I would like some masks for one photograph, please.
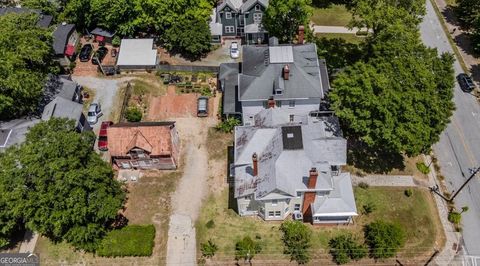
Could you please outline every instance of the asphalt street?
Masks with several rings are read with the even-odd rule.
[[[464,93],[456,82],[454,90],[454,100],[456,105],[456,109],[447,128],[442,134],[439,142],[434,145],[434,152],[439,161],[441,169],[441,174],[445,176],[448,190],[453,191],[459,188],[462,184],[470,175],[470,168],[476,167],[480,167],[480,107],[475,97],[468,93]],[[464,244],[463,249],[467,254],[475,256],[480,256],[480,183],[478,178],[474,178],[460,193],[455,200],[455,206],[459,209],[464,206],[468,206],[469,210],[462,215],[463,233]],[[448,52],[453,54],[453,50],[450,44],[430,1],[427,0],[427,13],[420,27],[421,35],[423,42],[430,47],[437,48],[439,53]],[[463,72],[460,64],[456,61],[454,65],[455,75]]]

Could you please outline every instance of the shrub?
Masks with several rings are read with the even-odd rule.
[[[117,35],[113,37],[112,41],[112,45],[115,47],[119,47],[121,43],[121,38]]]
[[[417,169],[422,173],[426,175],[427,174],[429,174],[430,170],[428,166],[423,162],[417,162],[416,165]]]
[[[233,131],[234,127],[240,125],[240,120],[236,118],[232,117],[230,117],[219,123],[216,127],[217,130],[227,133],[231,133]]]
[[[211,97],[213,95],[209,87],[203,87],[200,92],[202,96],[206,96]]]
[[[410,187],[408,190],[407,188],[404,192],[405,196],[410,197],[413,195],[413,191]]]
[[[345,235],[341,235],[333,238],[329,241],[330,253],[333,257],[333,261],[338,264],[345,264],[349,262],[353,259],[354,260],[358,260],[365,257],[367,254],[367,249],[364,245],[357,243],[355,239],[354,239],[350,233]]]
[[[140,109],[136,107],[130,107],[132,108],[128,108],[125,114],[125,118],[130,122],[137,122],[141,121],[143,115]]]
[[[389,258],[394,256],[400,247],[402,247],[405,243],[405,231],[398,225],[380,220],[371,223],[365,226],[364,230],[365,236],[365,240],[370,249],[370,256],[376,259]]]
[[[155,232],[155,227],[152,225],[129,225],[118,230],[113,230],[109,232],[99,245],[98,249],[96,250],[98,255],[106,257],[140,256],[151,256],[154,244]]]
[[[306,225],[301,222],[297,221],[286,221],[281,224],[280,229],[283,233],[282,240],[284,244],[284,254],[290,255],[290,259],[296,261],[300,264],[307,264],[310,260],[310,255],[308,251],[310,247],[310,242],[312,233],[310,229]]]
[[[209,220],[206,224],[206,227],[209,229],[213,228],[215,225],[214,221],[213,220]]]
[[[469,207],[468,206],[464,206],[460,209],[462,209],[461,213],[467,212],[469,209]]]
[[[207,243],[201,243],[201,248],[202,256],[208,258],[209,258],[213,257],[218,249],[218,247],[212,240],[208,240]]]
[[[361,182],[358,184],[358,188],[359,187],[363,189],[368,189],[369,188],[369,184],[365,182]]]
[[[367,215],[373,212],[374,210],[375,212],[376,207],[374,203],[373,202],[369,202],[361,207],[363,207],[363,212],[366,216]]]
[[[453,211],[449,212],[448,216],[448,220],[452,223],[456,225],[460,224],[461,220],[461,213]]]
[[[243,258],[244,260],[249,262],[250,263],[254,256],[260,252],[261,248],[260,244],[253,240],[248,236],[246,236],[241,240],[236,242],[235,247],[235,260],[239,261],[238,260]]]

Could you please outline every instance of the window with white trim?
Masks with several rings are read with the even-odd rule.
[[[295,204],[294,207],[294,211],[300,211],[300,206],[302,205],[298,204]]]
[[[230,12],[226,12],[225,15],[226,20],[227,19],[231,19],[232,17],[232,13]]]
[[[234,26],[225,26],[225,33],[234,33]]]
[[[301,198],[302,194],[302,192],[297,192],[297,198]]]
[[[294,108],[295,106],[295,101],[294,100],[290,100],[289,103],[289,108]]]
[[[281,217],[281,211],[275,211],[275,217]]]
[[[273,211],[269,211],[268,214],[269,217],[274,217],[274,212]]]
[[[253,15],[253,19],[255,23],[259,24],[262,20],[262,18],[263,14],[261,13],[254,13]]]
[[[272,206],[277,206],[278,202],[278,200],[272,200],[272,204],[271,202]]]

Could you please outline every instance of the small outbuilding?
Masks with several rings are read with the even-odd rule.
[[[125,70],[144,70],[153,69],[156,67],[158,60],[157,51],[154,47],[154,39],[122,39],[119,53],[117,62],[117,66],[120,71]]]
[[[102,28],[97,27],[91,31],[91,34],[93,34],[95,38],[96,39],[94,40],[103,45],[106,43],[111,44],[112,42],[112,40],[115,34],[115,32],[111,32]]]

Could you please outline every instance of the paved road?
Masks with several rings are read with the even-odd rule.
[[[451,119],[451,123],[443,133],[439,142],[434,145],[434,151],[439,160],[441,168],[441,172],[446,178],[448,189],[453,190],[459,187],[466,179],[470,175],[469,168],[473,167],[480,166],[480,107],[473,95],[462,92],[456,83],[454,90],[454,99],[457,109]],[[463,214],[463,227],[464,249],[469,255],[480,255],[480,184],[478,179],[474,179],[455,199],[456,207],[469,206],[469,211]],[[437,48],[439,52],[447,52],[454,53],[450,45],[432,6],[430,1],[427,1],[427,14],[420,28],[422,40],[428,46]],[[463,72],[458,62],[455,62],[454,67],[456,75]]]

